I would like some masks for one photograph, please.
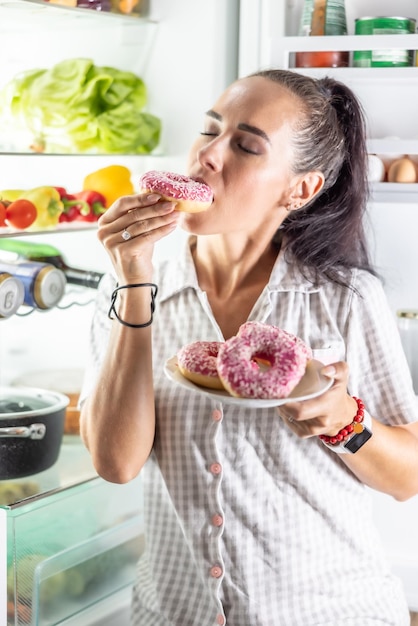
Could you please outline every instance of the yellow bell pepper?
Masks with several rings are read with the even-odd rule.
[[[35,206],[37,210],[37,218],[27,230],[39,230],[52,228],[58,225],[60,215],[64,209],[64,205],[60,198],[59,191],[53,187],[48,186],[44,186],[31,189],[23,192],[20,198],[24,198],[31,201]]]
[[[95,171],[87,175],[83,182],[83,190],[95,191],[100,193],[106,198],[106,208],[109,208],[113,202],[122,196],[134,194],[134,188],[131,179],[131,172],[127,167],[119,165],[111,165]]]
[[[6,190],[1,190],[0,193],[0,200],[6,200],[10,202],[12,202],[20,198],[25,191],[23,190],[10,189]]]

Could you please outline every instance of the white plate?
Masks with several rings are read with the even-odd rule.
[[[312,399],[320,395],[329,389],[333,383],[333,379],[320,375],[320,370],[325,366],[317,360],[311,360],[308,364],[304,376],[288,397],[275,399],[263,399],[239,398],[232,396],[226,391],[217,390],[206,388],[199,386],[182,376],[177,365],[177,358],[175,355],[165,363],[164,372],[169,379],[176,384],[182,387],[199,393],[226,404],[238,405],[243,407],[260,408],[275,407],[286,403],[290,401],[300,401]]]

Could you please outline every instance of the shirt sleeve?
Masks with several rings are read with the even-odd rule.
[[[373,417],[383,423],[393,425],[413,422],[418,420],[418,401],[414,392],[411,374],[402,345],[395,317],[390,309],[382,284],[376,277],[366,272],[360,271],[355,273],[346,330],[347,344],[347,362],[349,366],[349,392],[363,399],[367,409]]]

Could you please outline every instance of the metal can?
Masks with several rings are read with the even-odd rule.
[[[48,309],[54,307],[61,299],[64,294],[67,281],[64,272],[50,264],[38,262],[30,262],[8,263],[0,261],[0,271],[8,272],[21,281],[24,288],[24,304],[39,309]]]
[[[21,281],[7,272],[0,272],[0,318],[7,318],[13,315],[23,303],[24,299],[24,287]]]
[[[355,20],[355,35],[362,35],[410,34],[416,33],[416,21],[414,18],[398,17],[362,17]],[[398,67],[413,66],[415,50],[391,49],[379,50],[366,50],[353,52],[353,66],[358,67]]]

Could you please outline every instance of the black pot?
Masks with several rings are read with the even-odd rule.
[[[69,398],[61,393],[36,388],[2,387],[0,391],[0,480],[20,478],[32,475],[50,468],[58,459],[63,436],[66,408],[69,403]]]

